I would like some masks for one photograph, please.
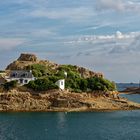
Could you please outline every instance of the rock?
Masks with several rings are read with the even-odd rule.
[[[52,91],[44,93],[44,94],[39,93],[38,95],[33,95],[32,93],[28,92],[24,92],[13,90],[10,91],[5,93],[0,93],[0,111],[83,111],[110,110],[121,110],[136,109],[140,109],[140,104],[134,103],[122,98],[118,99],[116,99],[109,97],[104,97],[100,96],[96,97],[92,96],[86,97],[88,96],[81,96],[81,94],[79,93],[73,93],[66,91],[52,90]]]
[[[94,72],[85,68],[77,66],[75,66],[77,70],[81,75],[81,77],[85,78],[96,77],[103,77],[103,74],[101,73]]]
[[[31,61],[36,62],[37,60],[37,59],[36,55],[32,54],[24,54],[22,53],[18,59],[18,61]]]
[[[47,60],[39,60],[36,55],[32,54],[21,54],[19,58],[15,61],[9,64],[6,68],[6,70],[25,70],[28,68],[26,67],[34,64],[38,64],[43,65],[47,67],[52,67],[50,68],[54,69],[60,65],[54,63]]]

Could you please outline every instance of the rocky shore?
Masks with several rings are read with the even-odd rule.
[[[129,87],[121,91],[120,92],[120,93],[131,94],[140,94],[140,88],[136,87]]]
[[[104,111],[123,110],[129,110],[140,109],[140,104],[129,101],[127,99],[119,97],[118,95],[114,97],[114,93],[110,94],[111,93],[104,94],[104,97],[101,92],[99,93],[90,94],[86,93],[72,93],[68,91],[54,90],[43,93],[35,94],[37,93],[32,94],[29,92],[23,92],[15,90],[13,90],[6,93],[0,93],[0,111],[3,112],[25,112],[30,111],[32,112],[39,111],[50,112],[48,111],[57,112],[72,112],[77,111],[75,112],[86,111]]]

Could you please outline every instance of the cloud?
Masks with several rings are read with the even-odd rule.
[[[111,35],[85,35],[81,36],[74,40],[73,38],[69,39],[69,41],[66,41],[65,44],[80,44],[85,42],[86,43],[90,43],[101,42],[99,43],[103,42],[117,40],[115,41],[121,40],[119,41],[127,39],[132,39],[136,37],[140,34],[140,32],[132,32],[125,34],[121,33],[120,31],[116,31],[116,33]]]
[[[23,44],[24,42],[25,44],[25,39],[17,38],[0,38],[0,51],[9,50],[13,49],[18,46]]]
[[[33,10],[29,15],[33,17],[43,18],[56,19],[66,19],[70,21],[74,21],[75,22],[87,19],[93,17],[95,14],[93,10],[94,9],[83,7],[78,7],[76,8],[67,8],[55,9],[51,10],[45,9],[41,9]]]
[[[40,7],[42,7],[47,6],[47,5],[49,1],[47,0],[36,0],[32,1],[28,0],[12,0],[13,3],[15,3],[23,5],[24,4],[35,8]]]
[[[39,29],[37,30],[33,30],[31,31],[31,35],[34,37],[41,38],[46,37],[44,38],[54,36],[57,34],[54,30],[56,29]]]
[[[135,37],[131,44],[130,44],[128,48],[129,48],[129,50],[136,52],[138,52],[136,51],[140,52],[140,35],[139,35]],[[132,49],[131,50],[131,48],[132,48]]]
[[[112,54],[119,54],[126,53],[127,49],[127,46],[117,46],[113,47],[109,53]],[[128,51],[128,53],[129,53],[129,52]]]
[[[136,53],[140,53],[140,32],[135,32],[123,33],[119,31],[118,30],[115,34],[109,35],[83,35],[79,37],[80,36],[75,36],[61,38],[61,40],[59,37],[59,43],[56,45],[65,46],[66,49],[67,47],[67,52],[64,50],[65,53],[73,56],[82,57],[86,56],[86,57],[98,55],[112,55],[111,57],[116,54],[118,55]],[[75,51],[72,51],[73,50]]]
[[[140,34],[136,35],[135,38],[134,36],[132,41],[130,41],[128,40],[129,43],[127,45],[126,43],[124,47],[122,44],[121,44],[117,46],[115,46],[111,49],[110,53],[112,54],[116,54],[120,53],[123,54],[121,53],[126,54],[127,53],[128,54],[133,53],[137,54],[135,53],[140,53]]]
[[[98,0],[98,7],[96,8],[103,9],[110,9],[119,11],[124,10],[124,2],[123,4],[122,0]]]
[[[127,1],[123,0],[98,0],[97,5],[97,9],[102,10],[113,10],[121,12],[122,11],[140,11],[140,2]]]

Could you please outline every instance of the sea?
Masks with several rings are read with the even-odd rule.
[[[98,112],[82,112],[78,113],[74,112],[75,113],[60,112],[56,113],[50,112],[32,112],[24,113],[26,112],[18,113],[0,113],[0,140],[140,140],[140,110],[136,110],[132,111],[120,111]],[[121,96],[129,98],[129,100],[135,101],[140,103],[140,95],[128,95],[122,94]],[[118,85],[118,87],[121,91],[123,87],[124,89],[123,85]]]

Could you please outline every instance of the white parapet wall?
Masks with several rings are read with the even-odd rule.
[[[65,79],[61,79],[59,80],[55,83],[60,89],[64,90],[65,88]]]

